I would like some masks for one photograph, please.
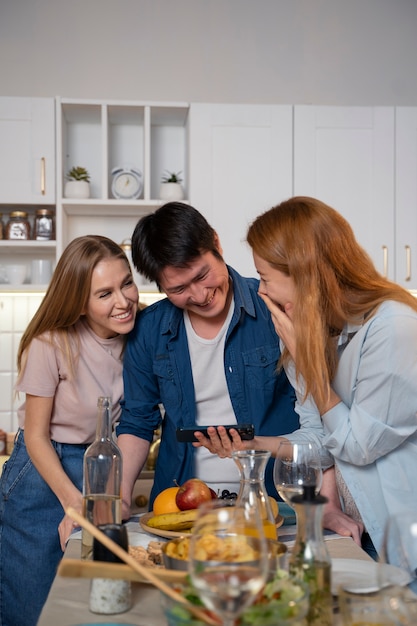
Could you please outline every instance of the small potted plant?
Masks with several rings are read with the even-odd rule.
[[[66,175],[67,182],[65,183],[64,194],[66,198],[89,198],[90,194],[90,189],[89,184],[90,180],[90,176],[88,172],[85,168],[78,166],[73,166]]]
[[[160,189],[160,199],[166,201],[173,201],[182,200],[184,197],[184,193],[183,188],[181,184],[182,180],[181,175],[180,177],[181,172],[173,172],[167,170],[163,173]]]

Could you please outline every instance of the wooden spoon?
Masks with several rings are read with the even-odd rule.
[[[71,507],[68,507],[65,512],[72,519],[99,541],[112,552],[166,595],[175,601],[183,605],[194,615],[211,626],[219,626],[221,622],[212,618],[200,608],[189,603],[186,599],[164,582],[156,577],[149,568],[143,566],[126,551],[98,528],[92,524],[84,517]]]

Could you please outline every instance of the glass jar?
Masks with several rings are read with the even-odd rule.
[[[116,614],[128,611],[132,607],[131,596],[131,581],[120,579],[93,578],[91,582],[90,591],[89,608],[91,612],[99,614]],[[107,537],[111,539],[128,553],[128,536],[126,526],[121,524],[105,524],[97,526]],[[114,563],[122,563],[124,562],[94,537],[93,544],[93,560]]]
[[[10,240],[29,240],[30,238],[31,229],[30,224],[28,220],[28,216],[27,212],[21,211],[12,211],[9,216],[9,219],[6,225],[5,230],[5,234],[4,238]]]
[[[55,240],[55,228],[54,211],[49,209],[38,209],[35,214],[34,235],[34,239],[44,241],[51,240]]]

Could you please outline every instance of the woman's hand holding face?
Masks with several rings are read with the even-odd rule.
[[[294,361],[296,357],[296,343],[293,322],[292,324],[293,303],[288,303],[284,306],[284,310],[280,305],[275,304],[266,294],[259,293],[259,295],[265,303],[269,311],[270,311],[275,330],[289,351]]]

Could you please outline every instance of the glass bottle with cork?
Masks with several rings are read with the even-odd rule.
[[[83,474],[83,514],[90,522],[96,526],[103,524],[121,524],[121,496],[122,456],[120,450],[113,440],[112,435],[112,409],[110,397],[98,397],[98,415],[95,441],[88,447],[84,455]],[[81,559],[92,559],[93,536],[83,529],[82,534],[82,544]]]

